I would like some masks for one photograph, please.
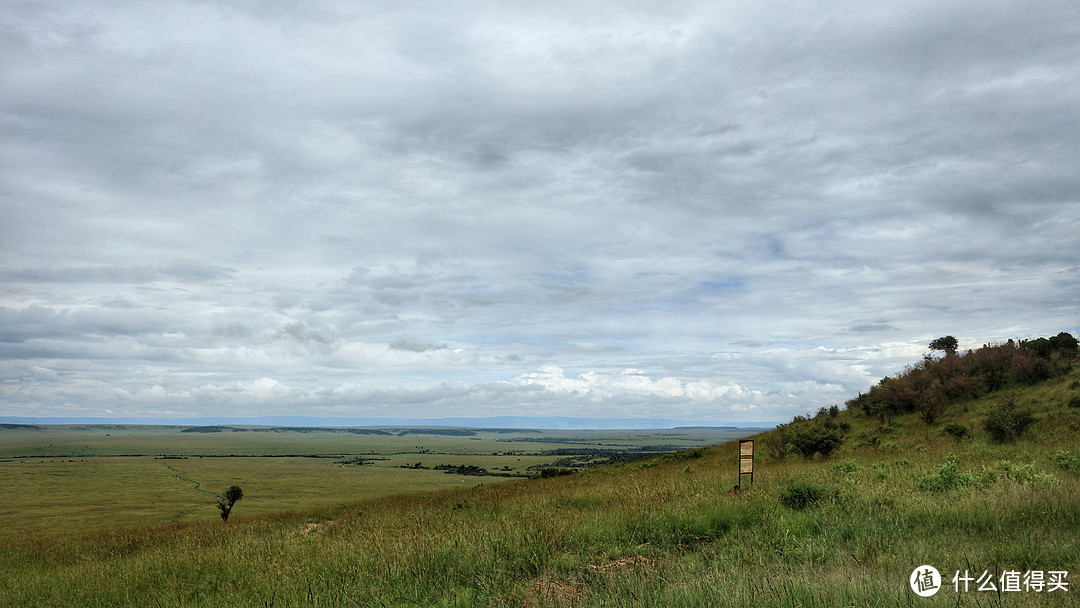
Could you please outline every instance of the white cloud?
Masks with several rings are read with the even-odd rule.
[[[542,387],[548,391],[573,393],[606,399],[651,397],[668,398],[686,398],[694,401],[741,400],[752,400],[763,395],[760,391],[750,390],[731,382],[720,384],[707,380],[699,380],[685,383],[677,378],[668,376],[654,379],[637,369],[628,369],[616,374],[585,372],[573,378],[567,377],[563,369],[553,365],[544,365],[536,371],[516,377],[514,383],[522,386],[533,385]]]
[[[251,380],[241,381],[222,385],[213,383],[208,383],[199,387],[192,391],[192,397],[216,403],[235,404],[275,404],[290,401],[295,401],[303,395],[302,391],[289,387],[274,379],[265,377]]]
[[[481,4],[468,11],[453,3],[413,2],[407,5],[156,2],[124,4],[92,1],[16,5],[0,14],[0,329],[1,412],[105,411],[116,394],[130,407],[189,413],[252,407],[380,408],[395,402],[421,415],[516,411],[525,405],[553,413],[663,411],[721,420],[743,408],[775,420],[840,401],[918,358],[931,338],[951,333],[967,344],[1077,330],[1080,247],[1078,77],[1075,6],[1064,0],[1029,7],[1010,2],[839,3],[791,11],[757,2]]]

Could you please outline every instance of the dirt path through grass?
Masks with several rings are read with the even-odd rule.
[[[194,484],[193,489],[199,492],[210,495],[216,499],[220,498],[217,494],[202,488],[202,483],[198,481],[185,477],[186,473],[166,463],[162,463],[168,469],[175,474],[176,479],[182,481]],[[184,511],[169,519],[162,523],[170,523],[187,516],[203,507],[197,506],[187,511]]]

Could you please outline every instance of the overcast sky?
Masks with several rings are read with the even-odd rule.
[[[932,338],[952,333],[965,348],[1007,338],[1047,336],[1080,328],[1080,12],[1076,0],[761,3],[757,1],[392,2],[236,0],[62,1],[6,2],[0,14],[0,415],[15,416],[484,416],[513,414],[775,421],[842,402],[920,358]]]

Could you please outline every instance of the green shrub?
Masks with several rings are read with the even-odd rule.
[[[1068,402],[1068,406],[1072,408],[1080,408],[1080,395],[1074,395]]]
[[[1057,482],[1053,476],[1045,473],[1036,471],[1034,464],[1014,464],[1007,460],[1002,460],[998,465],[1005,473],[1007,477],[1021,484],[1034,486],[1037,485],[1055,485]]]
[[[833,464],[833,469],[837,472],[842,474],[851,473],[857,470],[857,466],[855,460],[850,458]]]
[[[1014,396],[1010,395],[1000,400],[990,410],[984,423],[984,428],[995,442],[1002,443],[1013,441],[1022,435],[1029,426],[1036,421],[1036,417],[1028,410],[1024,409],[1020,410],[1016,409]]]
[[[971,472],[960,472],[955,457],[951,457],[942,465],[937,472],[925,475],[919,481],[917,486],[921,489],[936,492],[942,492],[967,488],[976,484],[976,478]]]
[[[840,431],[827,429],[820,425],[815,425],[798,429],[789,436],[787,440],[794,450],[807,459],[811,458],[816,454],[821,454],[824,458],[830,455],[844,442]]]
[[[816,506],[833,497],[835,493],[822,485],[804,481],[795,481],[790,483],[780,496],[780,501],[782,505],[795,510],[804,510],[811,507]]]
[[[995,469],[984,466],[982,471],[976,480],[977,485],[985,488],[993,485],[999,480],[999,474]]]
[[[865,432],[859,434],[858,438],[860,440],[856,447],[863,446],[869,446],[876,450],[880,446],[881,440],[881,436],[875,433]]]
[[[1068,470],[1080,470],[1080,452],[1073,454],[1066,450],[1058,450],[1050,459],[1061,468]]]
[[[943,433],[953,436],[959,442],[970,434],[969,428],[964,425],[956,423],[951,423],[944,426],[942,430]]]

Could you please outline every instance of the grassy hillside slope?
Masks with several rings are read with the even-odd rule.
[[[729,444],[555,478],[518,481],[418,496],[384,498],[320,513],[286,514],[130,530],[109,535],[58,539],[8,535],[0,550],[0,606],[538,606],[1080,606],[1080,407],[1080,367],[1056,378],[948,405],[931,425],[913,411],[882,419],[855,408],[797,423],[756,437],[758,454],[755,484],[738,493],[729,492],[736,483],[737,444]],[[951,579],[957,570],[971,574],[1067,570],[1068,591],[1016,592],[954,591]],[[1004,399],[1031,410],[1038,419],[1013,443],[994,443],[983,428],[983,421]],[[779,454],[787,447],[780,436],[824,424],[844,438],[829,458]],[[930,599],[917,596],[907,585],[912,570],[923,563],[935,566],[943,574],[942,590]],[[942,430],[951,424],[965,426],[970,434],[960,439]]]

